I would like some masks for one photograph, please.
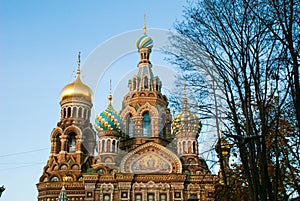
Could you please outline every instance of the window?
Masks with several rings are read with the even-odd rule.
[[[83,116],[84,119],[87,119],[87,111],[88,110],[84,109]]]
[[[78,112],[78,117],[82,118],[82,108],[80,106]]]
[[[133,137],[134,127],[133,118],[132,120],[132,116],[131,113],[128,117],[127,122],[128,120],[128,129],[127,127],[128,131],[129,137]]]
[[[72,117],[77,117],[77,107],[73,107],[72,113]]]
[[[150,193],[149,195],[148,193],[147,201],[154,201],[154,194]]]
[[[63,111],[63,118],[66,118],[67,112],[66,113],[66,108],[64,108]]]
[[[101,153],[105,152],[105,140],[102,140],[101,147]]]
[[[68,152],[73,153],[75,152],[76,148],[76,140],[75,135],[77,134],[73,133],[70,133],[68,141]]]
[[[110,201],[110,195],[109,194],[105,194],[104,197],[104,201]]]
[[[193,145],[193,153],[196,153],[196,142],[194,140]]]
[[[69,106],[67,109],[67,117],[70,117],[71,115],[71,108]]]
[[[160,201],[166,201],[166,194],[160,194]]]
[[[187,144],[185,140],[183,143],[183,153],[187,153],[187,145],[185,144]]]
[[[148,113],[144,113],[143,118],[143,128],[144,126],[143,131],[145,137],[150,137],[150,133],[151,121],[149,113],[147,112]]]
[[[55,149],[56,147],[55,154],[58,154],[61,150],[61,143],[60,138],[61,134],[59,134],[58,136],[57,134],[55,141],[56,139],[56,146]]]
[[[140,194],[136,194],[135,197],[135,201],[142,201],[142,195]]]
[[[112,151],[114,154],[115,150],[115,145],[116,141],[114,140],[112,140]]]

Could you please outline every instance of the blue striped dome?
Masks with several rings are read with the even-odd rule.
[[[101,113],[98,115],[96,116],[94,128],[98,131],[114,131],[121,132],[122,128],[122,121],[120,117],[114,109],[111,103],[109,103],[108,107]]]
[[[151,49],[153,46],[153,42],[152,38],[144,34],[137,38],[136,42],[136,46],[138,49],[147,48]]]

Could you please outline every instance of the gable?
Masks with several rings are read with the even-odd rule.
[[[182,165],[180,160],[177,155],[165,147],[159,144],[153,142],[149,142],[138,147],[133,150],[124,156],[120,164],[120,171],[123,173],[146,174],[157,173],[169,174],[170,173],[182,173]]]

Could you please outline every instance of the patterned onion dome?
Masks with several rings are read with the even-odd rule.
[[[197,116],[186,109],[184,109],[183,112],[176,116],[172,123],[172,130],[174,135],[175,135],[180,131],[187,131],[193,133],[199,133],[201,129],[201,125],[199,120]]]
[[[67,85],[62,89],[60,99],[62,101],[68,98],[81,98],[89,101],[92,102],[92,97],[93,97],[91,89],[81,81],[80,76],[80,70],[77,71],[77,76],[74,82],[71,83]]]
[[[217,143],[215,147],[216,152],[219,153],[222,151],[225,153],[228,152],[226,153],[230,152],[231,146],[228,141],[223,137],[225,136],[222,136]]]
[[[121,132],[122,128],[122,121],[120,117],[114,109],[111,102],[112,97],[110,94],[109,99],[110,101],[107,107],[103,112],[96,116],[95,123],[95,125],[94,126],[97,131],[114,131]]]
[[[136,47],[139,49],[146,48],[151,49],[153,46],[153,42],[152,38],[148,36],[145,34],[137,38],[136,43]]]

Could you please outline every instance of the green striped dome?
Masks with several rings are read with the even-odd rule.
[[[141,35],[141,36],[137,38],[136,42],[136,46],[138,49],[147,48],[151,49],[153,46],[153,42],[152,38],[146,35]]]
[[[199,120],[197,116],[186,109],[184,109],[183,112],[176,116],[172,123],[172,130],[175,135],[180,131],[189,132],[199,133],[201,129],[201,125]]]
[[[114,109],[111,103],[110,103],[106,109],[103,112],[96,116],[95,123],[95,125],[94,126],[97,131],[114,131],[121,132],[122,128],[122,121],[120,117]]]

